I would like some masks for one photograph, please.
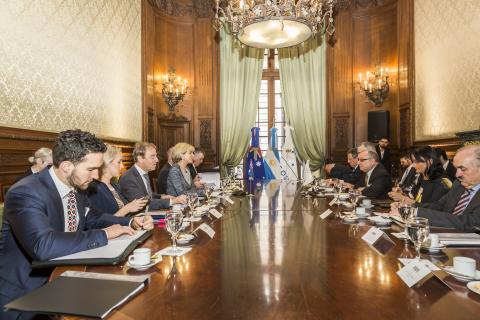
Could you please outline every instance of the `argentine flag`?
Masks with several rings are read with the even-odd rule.
[[[270,128],[270,140],[269,147],[264,157],[265,179],[281,179],[282,177],[281,175],[280,158],[277,146],[277,128]]]

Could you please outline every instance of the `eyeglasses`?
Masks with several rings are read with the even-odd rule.
[[[360,163],[361,162],[371,159],[372,158],[359,158]]]

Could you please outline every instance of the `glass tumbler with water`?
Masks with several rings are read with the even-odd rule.
[[[407,233],[410,239],[414,244],[415,248],[417,252],[416,260],[420,260],[420,249],[422,244],[428,239],[429,235],[429,224],[428,219],[424,218],[416,217],[412,217],[408,219],[406,224],[407,228]]]

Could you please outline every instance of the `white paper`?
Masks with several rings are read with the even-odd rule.
[[[431,272],[429,268],[422,263],[417,261],[413,261],[398,271],[397,273],[402,280],[406,283],[408,287],[411,287],[417,283],[421,280]]]
[[[371,227],[362,237],[362,239],[371,245],[373,245],[384,233],[383,231],[375,227]]]
[[[328,209],[324,211],[320,216],[321,219],[324,219],[328,217],[333,211],[329,209]]]
[[[409,239],[409,237],[404,233],[406,232],[402,232],[398,233],[392,233],[390,234],[401,240]]]
[[[89,250],[83,251],[53,259],[51,260],[60,260],[83,259],[108,258],[113,258],[117,257],[122,254],[129,245],[144,234],[146,230],[136,231],[134,235],[123,235],[115,239],[109,240],[107,245],[105,246]]]
[[[200,230],[199,229],[203,231],[211,238],[213,238],[215,234],[215,231],[208,225],[206,223],[202,223],[196,230]]]
[[[150,275],[143,275],[133,276],[129,275],[111,274],[103,273],[85,272],[69,270],[62,273],[61,276],[71,277],[84,278],[94,279],[113,280],[122,281],[139,282],[143,282],[150,279]]]
[[[441,269],[439,268],[429,260],[425,259],[421,259],[420,262],[421,263],[432,271],[440,271]],[[417,259],[413,258],[414,259],[402,258],[398,258],[398,260],[402,262],[403,265],[406,265],[413,262],[418,261]]]
[[[333,199],[332,199],[328,205],[331,206],[337,202],[337,199],[335,198]]]
[[[163,249],[158,252],[163,256],[181,256],[189,252],[193,248],[189,247],[182,247],[176,246],[176,247],[175,251],[174,248],[171,246],[168,247]]]
[[[210,209],[212,210],[209,210],[210,215],[211,214],[218,219],[222,217],[223,216],[222,213],[221,214],[218,210],[214,209]]]
[[[225,196],[224,198],[228,203],[233,204],[234,204],[234,202],[229,196]]]

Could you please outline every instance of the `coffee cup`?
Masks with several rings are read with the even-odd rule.
[[[357,206],[356,211],[357,216],[365,216],[366,214],[366,209],[362,207],[358,207]]]
[[[133,253],[128,259],[129,264],[134,265],[139,265],[137,266],[145,265],[149,264],[151,260],[151,250],[148,248],[141,248],[133,250]]]
[[[453,258],[453,267],[455,272],[466,275],[470,277],[475,277],[476,273],[476,262],[474,259],[466,257],[458,256]]]
[[[436,234],[430,234],[430,247],[438,247],[439,245],[439,236]]]
[[[363,199],[362,204],[363,205],[368,207],[372,205],[371,199]]]

